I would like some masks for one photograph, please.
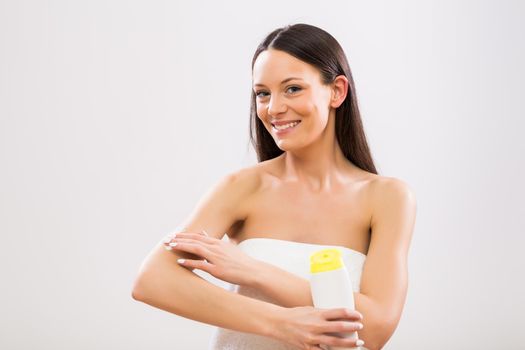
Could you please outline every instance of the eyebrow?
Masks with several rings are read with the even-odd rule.
[[[291,77],[287,78],[282,81],[281,80],[281,84],[283,84],[291,80],[302,80],[301,78],[295,77]],[[262,84],[254,84],[254,86],[265,86]]]

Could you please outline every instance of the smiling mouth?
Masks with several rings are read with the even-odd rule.
[[[301,121],[296,121],[287,124],[281,125],[276,125],[272,124],[272,128],[277,131],[280,131],[292,128],[299,124],[300,122]]]

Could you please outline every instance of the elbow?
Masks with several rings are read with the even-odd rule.
[[[144,283],[141,277],[140,276],[135,279],[135,280],[132,287],[131,294],[131,295],[134,300],[141,301],[145,301]]]
[[[142,295],[139,291],[138,289],[134,288],[133,287],[131,295],[133,299],[137,301],[141,301],[142,297]]]
[[[383,317],[375,322],[372,326],[373,331],[372,333],[373,335],[367,339],[365,339],[365,347],[370,350],[381,350],[386,344],[393,334],[398,324],[398,319],[396,318]]]

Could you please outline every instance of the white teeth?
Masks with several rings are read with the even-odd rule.
[[[279,125],[273,125],[274,128],[278,130],[283,130],[288,128],[293,127],[299,123],[298,121],[296,122],[294,122],[283,125],[277,126]]]

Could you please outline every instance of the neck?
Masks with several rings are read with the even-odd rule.
[[[316,141],[306,147],[296,150],[286,151],[283,156],[284,175],[286,179],[294,180],[305,185],[313,191],[318,192],[324,192],[335,188],[344,183],[347,178],[348,172],[357,169],[344,155],[335,137],[335,116],[333,113],[329,119],[327,127]]]

